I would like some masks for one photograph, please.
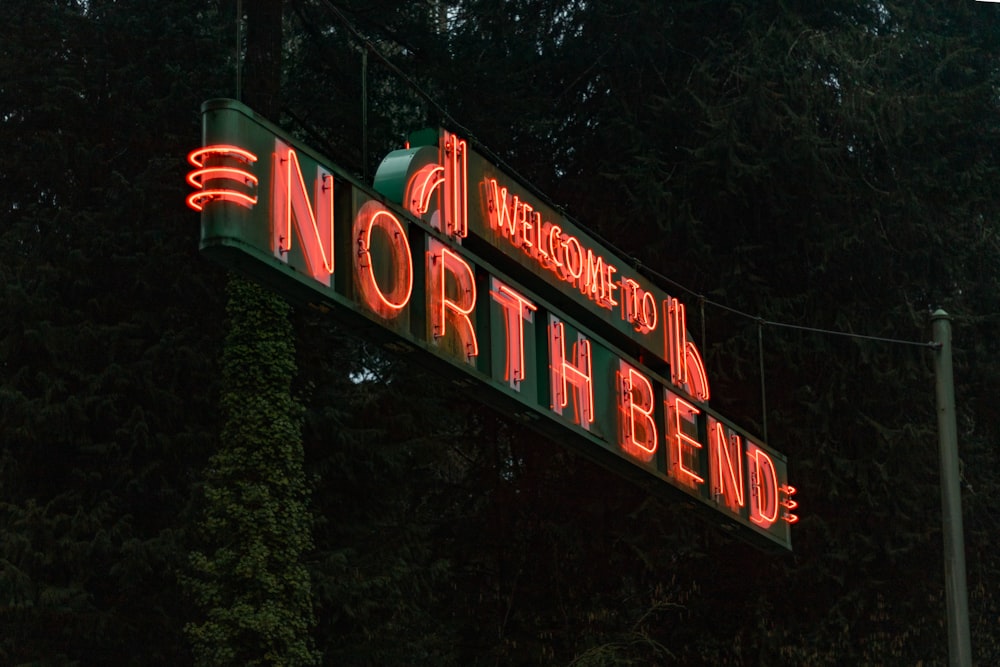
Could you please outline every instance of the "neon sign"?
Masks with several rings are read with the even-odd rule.
[[[691,500],[708,515],[743,526],[743,536],[762,545],[790,548],[790,527],[797,519],[794,487],[788,484],[786,458],[709,407],[709,382],[698,346],[688,339],[684,304],[652,283],[570,219],[552,209],[476,152],[460,137],[445,130],[385,157],[370,188],[235,101],[215,100],[203,104],[204,145],[191,152],[188,205],[202,216],[201,249],[207,256],[246,273],[296,301],[319,304],[353,320],[393,349],[415,352],[440,371],[459,379],[491,404],[654,491]]]

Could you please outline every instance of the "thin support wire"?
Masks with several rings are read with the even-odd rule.
[[[826,329],[795,324],[768,320],[758,317],[705,297],[705,296],[644,265],[636,258],[632,257],[633,266],[638,270],[671,285],[693,297],[697,298],[702,304],[702,309],[705,303],[719,309],[748,320],[756,321],[768,326],[780,327],[821,334],[839,336],[885,343],[923,347],[936,350],[940,345],[932,341],[927,342],[867,335]],[[614,251],[619,252],[613,244],[609,244]]]
[[[362,48],[362,67],[361,71],[362,99],[362,150],[363,180],[366,184],[368,181],[368,50]]]

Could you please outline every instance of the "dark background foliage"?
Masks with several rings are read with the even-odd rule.
[[[770,444],[788,455],[802,509],[791,555],[765,554],[496,414],[414,364],[358,338],[328,315],[298,309],[289,318],[296,352],[291,391],[299,404],[309,519],[296,523],[313,604],[292,625],[325,664],[821,665],[943,663],[947,654],[932,360],[928,349],[765,325],[758,358],[758,322],[712,306],[713,301],[770,321],[912,341],[929,340],[929,310],[941,306],[953,314],[972,643],[978,664],[1000,663],[998,392],[998,69],[1000,18],[990,4],[960,2],[481,0],[416,2],[284,0],[282,90],[273,119],[363,177],[414,128],[444,123],[476,140],[578,220],[654,272],[687,287],[663,286],[687,301],[692,331],[707,357],[715,407],[756,433],[766,428]],[[226,274],[197,255],[198,217],[183,205],[186,152],[198,144],[200,101],[235,94],[236,2],[6,1],[0,31],[0,525],[0,664],[190,664],[196,649],[185,629],[205,622],[191,553],[211,553],[206,499],[225,483],[210,462],[224,431],[224,356],[227,352]]]

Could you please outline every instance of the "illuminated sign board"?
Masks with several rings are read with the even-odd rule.
[[[214,99],[203,104],[203,143],[190,154],[188,206],[201,212],[201,250],[207,256],[263,282],[293,300],[332,309],[396,351],[413,353],[465,386],[483,400],[652,491],[683,499],[760,546],[791,548],[790,527],[797,519],[785,457],[710,408],[710,386],[699,349],[688,339],[684,305],[645,278],[614,252],[448,131],[416,133],[411,146],[388,154],[370,186],[366,185],[236,101]]]

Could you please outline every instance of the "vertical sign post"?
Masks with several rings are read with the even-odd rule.
[[[968,613],[959,463],[957,449],[957,431],[952,361],[950,316],[939,308],[931,316],[934,342],[939,344],[935,354],[936,396],[939,434],[942,516],[949,652],[949,662],[952,667],[971,667],[971,648]]]

